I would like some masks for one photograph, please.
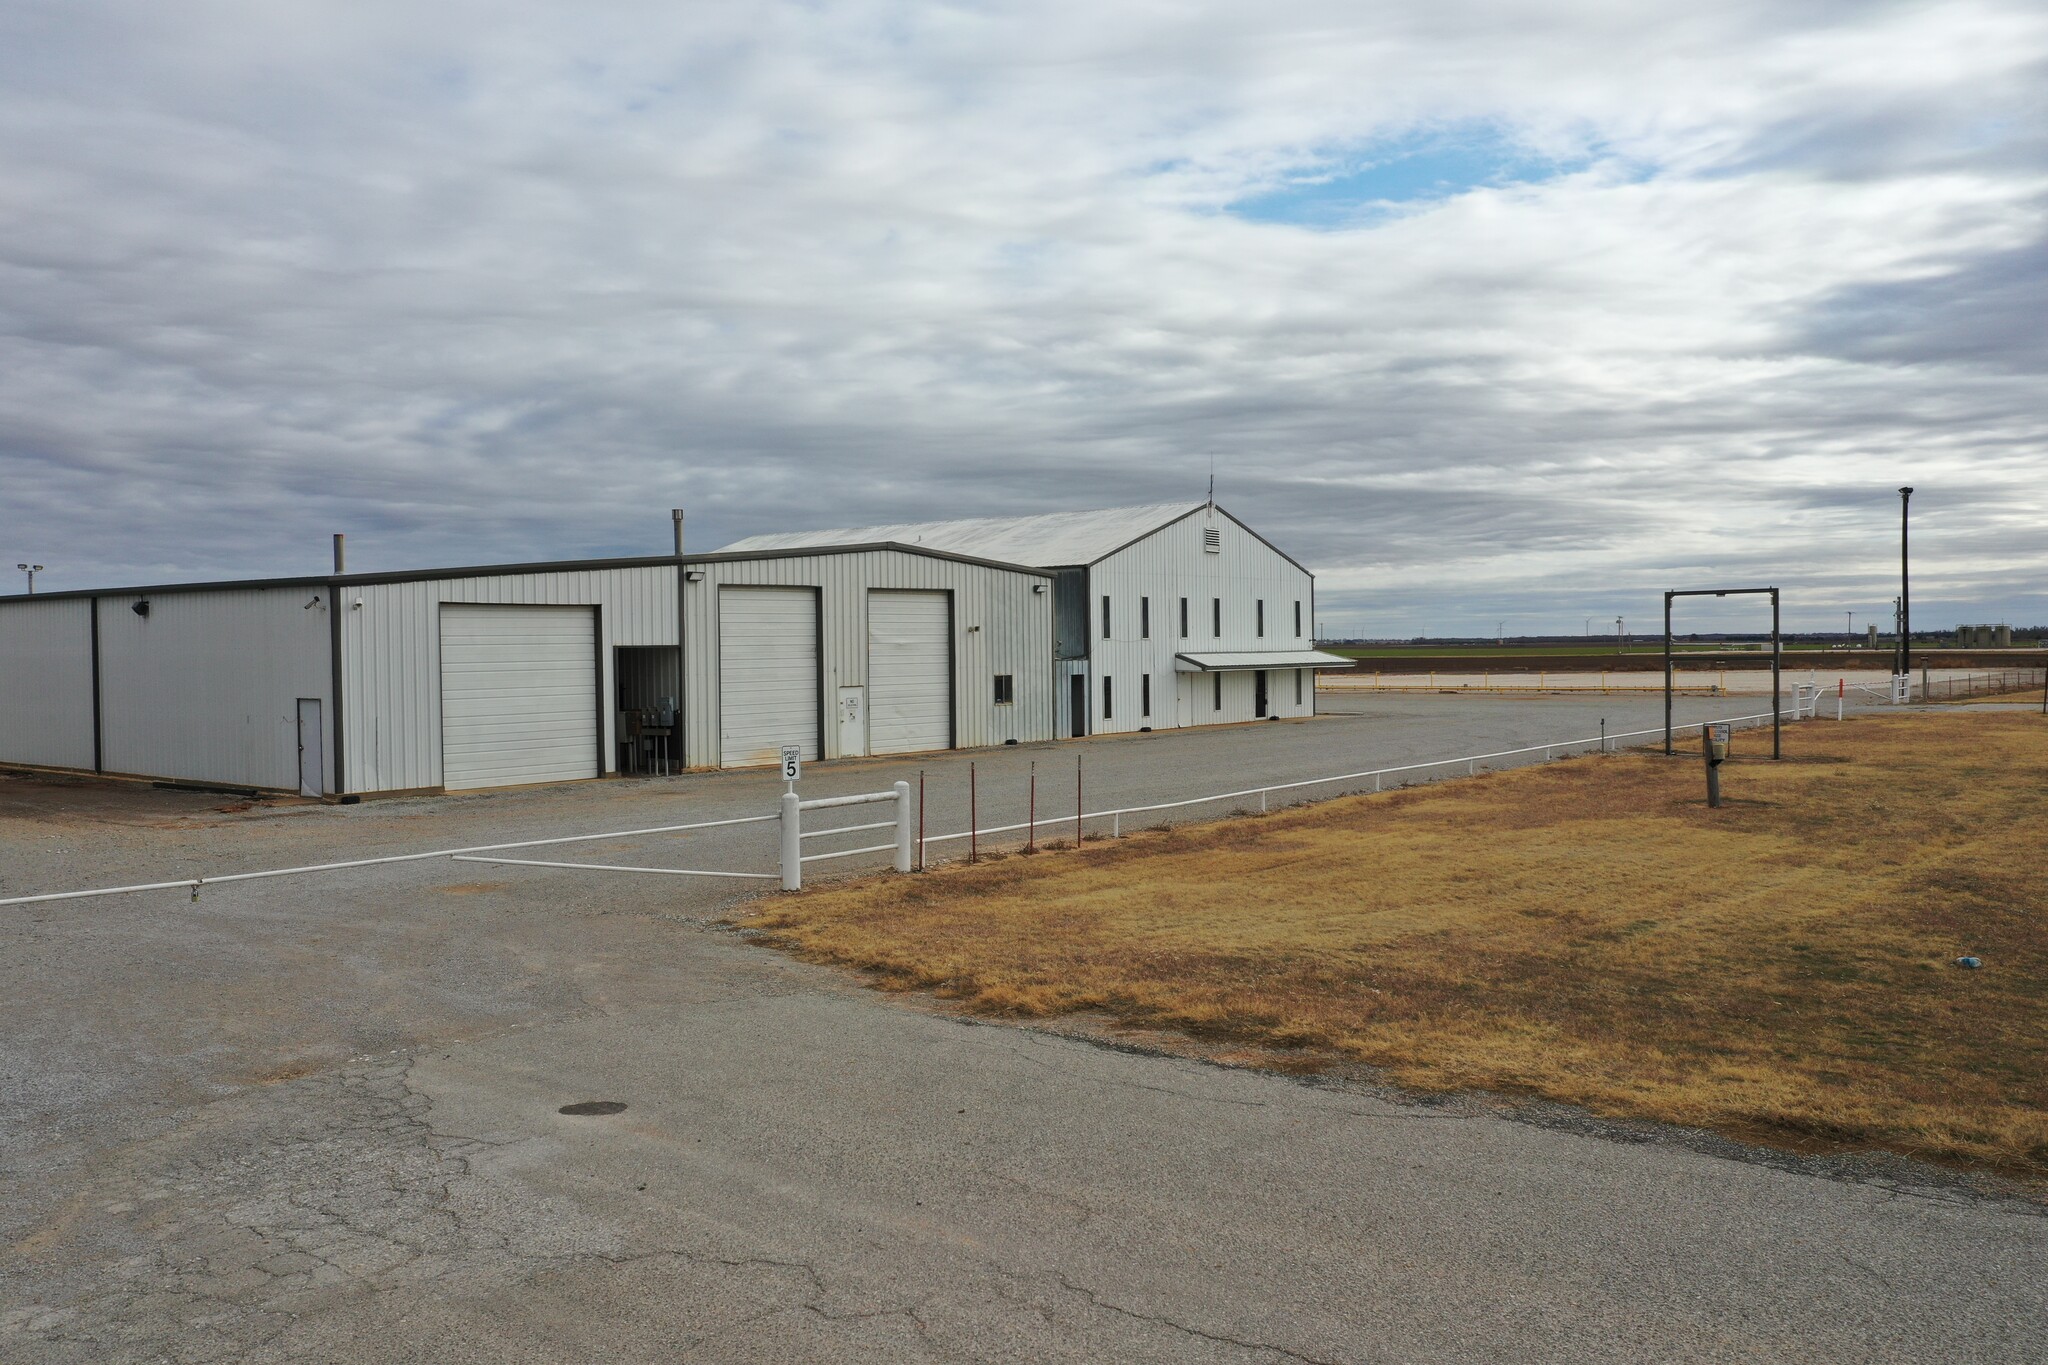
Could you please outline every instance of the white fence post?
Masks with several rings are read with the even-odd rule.
[[[907,781],[898,781],[894,784],[896,817],[897,822],[896,835],[895,870],[899,873],[909,873],[913,867],[913,835],[910,785]]]
[[[781,796],[781,874],[782,886],[785,891],[798,891],[802,885],[802,852],[800,799],[794,790],[788,790]]]

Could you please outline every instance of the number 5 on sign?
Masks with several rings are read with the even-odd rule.
[[[800,746],[790,745],[781,747],[781,776],[785,781],[793,783],[800,778],[801,754]]]

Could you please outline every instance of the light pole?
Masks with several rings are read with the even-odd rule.
[[[1854,643],[1853,620],[1853,610],[1846,612],[1847,621],[1846,632],[1849,645],[1853,649]]]
[[[1617,647],[1619,652],[1625,652],[1626,648],[1625,642],[1624,619],[1621,615],[1616,617],[1617,636]]]
[[[23,563],[18,563],[17,568],[27,574],[27,592],[32,595],[34,591],[34,577],[36,573],[44,571],[45,566],[38,564]]]
[[[1901,486],[1898,491],[1901,497],[1901,583],[1900,606],[1900,671],[1902,675],[1910,675],[1910,605],[1908,576],[1908,517],[1910,498],[1915,489],[1909,486]]]

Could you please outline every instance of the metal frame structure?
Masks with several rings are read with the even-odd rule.
[[[1673,656],[1672,605],[1674,598],[1689,597],[1769,594],[1771,604],[1772,619],[1771,642],[1773,760],[1782,758],[1781,670],[1782,648],[1780,629],[1780,590],[1775,587],[1726,589],[1668,590],[1663,594],[1664,622],[1663,652],[1664,666],[1664,754],[1673,756]]]

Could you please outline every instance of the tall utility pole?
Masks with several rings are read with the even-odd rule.
[[[23,563],[18,563],[17,568],[27,574],[27,591],[31,596],[34,592],[34,578],[36,573],[44,571],[45,566],[38,564]]]
[[[1910,498],[1915,489],[1903,485],[1898,491],[1901,497],[1901,583],[1900,606],[1900,674],[1910,676],[1910,607],[1908,561],[1908,517]]]
[[[1504,620],[1497,623],[1497,645],[1504,645]]]
[[[1617,638],[1617,649],[1625,652],[1625,642],[1624,619],[1621,615],[1616,617]]]
[[[1853,620],[1853,610],[1846,612],[1847,621],[1846,632],[1850,645],[1852,648],[1854,643]]]

